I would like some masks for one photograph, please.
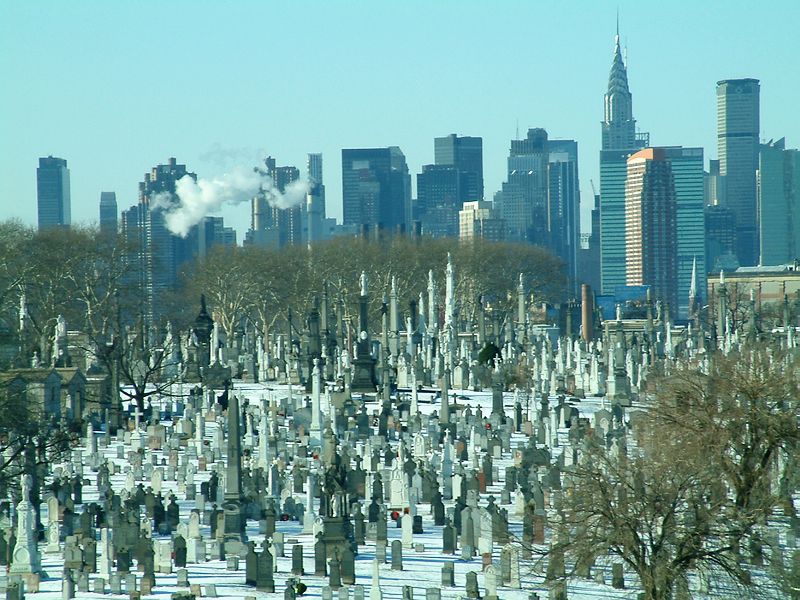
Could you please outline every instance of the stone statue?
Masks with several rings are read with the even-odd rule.
[[[30,502],[30,493],[32,485],[32,477],[28,474],[23,474],[21,478],[21,486],[22,502]]]

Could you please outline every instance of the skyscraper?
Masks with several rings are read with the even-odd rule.
[[[695,284],[696,293],[695,298],[697,303],[705,299],[707,267],[705,249],[704,185],[704,158],[703,147],[663,147],[664,155],[670,163],[674,181],[677,206],[677,237],[678,295],[677,306],[673,313],[680,319],[689,319],[689,292],[692,285],[693,265],[696,265]]]
[[[531,128],[524,139],[511,141],[508,163],[507,181],[503,183],[502,188],[495,196],[497,210],[506,224],[508,239],[528,242],[544,247],[564,261],[571,286],[577,284],[577,254],[580,237],[579,207],[580,197],[578,177],[578,147],[576,141],[549,139],[547,131],[542,128]]]
[[[325,189],[323,181],[323,167],[322,154],[316,153],[309,153],[307,163],[307,173],[309,188],[307,195],[304,213],[305,227],[305,241],[310,244],[322,241],[325,237],[325,231],[324,224],[326,216]]]
[[[800,257],[800,150],[785,149],[785,138],[760,145],[758,180],[758,221],[760,229],[760,264],[764,266],[786,264]]]
[[[759,256],[756,174],[758,168],[760,119],[759,110],[760,83],[757,79],[720,80],[717,84],[717,121],[718,155],[720,163],[720,174],[724,188],[724,203],[734,212],[736,219],[736,229],[737,257],[741,266],[752,266],[758,264]]]
[[[625,246],[625,184],[627,169],[627,159],[638,150],[649,146],[649,134],[637,133],[632,108],[632,97],[628,85],[627,69],[624,63],[617,31],[611,68],[604,100],[604,119],[601,125],[602,133],[602,148],[600,154],[600,231],[601,287],[604,294],[615,294],[616,288],[626,285]]]
[[[677,203],[674,179],[670,163],[662,149],[650,148],[635,153],[628,159],[625,193],[626,281],[629,286],[650,285],[656,298],[668,303],[673,312],[677,305]]]
[[[572,292],[578,294],[578,254],[580,247],[580,190],[578,172],[578,143],[573,140],[548,140],[548,147],[548,245],[552,252],[564,261]]]
[[[416,218],[421,221],[423,234],[435,237],[458,236],[458,213],[463,204],[464,195],[463,191],[469,184],[467,173],[463,173],[453,166],[445,165],[423,165],[421,173],[417,175],[417,189]]]
[[[708,272],[731,271],[739,267],[735,254],[736,248],[736,225],[735,216],[732,210],[726,206],[719,204],[705,207],[705,216],[706,254]]]
[[[118,211],[115,192],[101,192],[99,208],[99,224],[101,233],[108,235],[116,235],[118,227]]]
[[[452,134],[445,137],[434,138],[435,166],[452,166],[464,175],[465,180],[461,190],[460,205],[467,201],[482,200],[484,195],[482,141],[482,137],[460,136]]]
[[[37,193],[38,215],[38,226],[40,230],[60,226],[69,226],[71,222],[70,187],[69,170],[65,159],[49,157],[39,159],[39,165],[37,169]]]
[[[287,245],[302,244],[304,213],[304,203],[284,208],[270,201],[269,190],[263,190],[251,200],[251,229],[247,234],[246,243],[281,248]],[[270,178],[278,192],[284,195],[289,185],[300,179],[300,170],[293,166],[278,166],[275,159],[270,156],[264,160],[265,168],[260,172]],[[319,168],[321,177],[321,162]]]
[[[657,297],[670,303],[671,314],[680,319],[689,318],[689,297],[693,276],[697,302],[701,301],[706,287],[706,248],[705,244],[703,148],[662,147],[644,149],[634,154],[628,159],[625,183],[625,285],[652,285]]]
[[[504,239],[505,224],[494,209],[492,202],[484,201],[465,202],[459,213],[459,239],[466,242],[481,239],[489,241],[500,241]]]
[[[405,157],[399,147],[394,146],[386,148],[356,149],[342,149],[343,219],[345,225],[353,225],[393,232],[403,228],[411,219],[411,192],[410,177]]]
[[[619,33],[617,30],[612,66],[609,76],[607,92],[604,96],[604,119],[602,123],[602,150],[609,150],[629,149],[637,147],[636,140],[636,122],[633,117],[632,104],[632,95],[628,87],[627,69],[624,62],[619,41]]]
[[[543,128],[530,128],[525,139],[511,141],[509,156],[507,160],[507,179],[495,198],[500,215],[506,221],[508,240],[524,241],[543,246],[547,246],[547,215],[549,151],[548,153],[548,133]]]
[[[199,259],[204,259],[214,246],[225,246],[229,247],[236,246],[237,242],[236,237],[236,231],[231,227],[225,227],[223,217],[206,216],[195,226],[191,228],[189,234],[186,239],[193,256]]]
[[[170,205],[179,202],[175,192],[177,181],[186,176],[196,179],[196,174],[188,172],[185,165],[177,163],[176,158],[170,158],[167,164],[158,165],[145,174],[143,181],[139,183],[139,203],[122,213],[122,236],[136,248],[131,258],[142,294],[142,312],[147,322],[152,323],[161,315],[161,299],[164,293],[176,284],[180,266],[196,254],[190,243],[192,233],[186,238],[175,235],[167,227],[164,212]]]

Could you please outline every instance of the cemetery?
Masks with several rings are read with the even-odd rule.
[[[645,430],[657,438],[686,435],[675,429],[677,411],[702,424],[700,412],[676,391],[675,414],[652,409],[653,398],[675,381],[691,385],[726,361],[786,373],[789,388],[797,381],[797,331],[787,316],[783,327],[762,331],[754,301],[746,319],[731,323],[723,281],[710,326],[672,324],[664,307],[648,300],[643,318],[602,320],[586,287],[581,302],[561,305],[557,324],[531,323],[532,301],[523,275],[516,283],[516,310],[501,314],[480,302],[468,312],[455,290],[455,267],[448,258],[442,282],[429,272],[426,292],[405,308],[394,278],[386,289],[373,289],[366,272],[350,284],[358,289],[351,327],[322,280],[308,313],[296,319],[294,329],[226,336],[205,298],[191,301],[194,321],[186,331],[167,331],[166,338],[115,373],[107,373],[73,342],[81,335],[58,323],[52,362],[2,372],[3,391],[17,412],[35,406],[43,422],[60,423],[48,443],[34,450],[4,444],[3,465],[9,475],[0,479],[0,589],[8,600],[71,598],[319,598],[323,600],[442,599],[528,600],[682,598],[792,597],[790,587],[800,576],[796,403],[780,400],[769,416],[789,425],[776,440],[751,439],[747,448],[768,450],[737,471],[747,452],[730,453],[731,486],[705,491],[706,473],[689,472],[690,450],[651,451]],[[653,528],[632,527],[643,554],[670,553],[666,576],[655,558],[637,556],[608,521],[646,513]],[[714,513],[735,510],[728,514],[740,533],[697,534],[717,524]],[[654,457],[650,467],[628,473],[642,456]],[[369,306],[382,297],[378,319]],[[714,454],[710,446],[691,450]]]

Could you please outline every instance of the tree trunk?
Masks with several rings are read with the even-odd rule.
[[[645,600],[672,600],[673,596],[673,583],[668,577],[659,572],[658,567],[648,567],[639,573],[640,579],[644,593]]]

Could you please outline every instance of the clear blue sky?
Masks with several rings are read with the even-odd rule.
[[[74,222],[95,221],[101,191],[116,191],[120,210],[136,203],[137,184],[151,167],[173,156],[203,177],[218,175],[236,164],[252,165],[261,152],[304,169],[306,152],[323,152],[329,214],[341,218],[341,147],[401,146],[413,175],[433,159],[433,137],[454,133],[483,137],[486,196],[490,198],[504,179],[509,144],[518,121],[521,135],[531,126],[545,127],[552,138],[573,138],[579,142],[581,185],[585,207],[591,203],[590,177],[597,181],[602,101],[612,57],[615,14],[619,6],[622,40],[627,46],[635,117],[654,145],[703,146],[709,159],[716,156],[715,81],[726,78],[753,77],[761,79],[761,137],[786,137],[789,147],[800,147],[800,3],[796,0],[694,2],[524,2],[410,1],[394,2],[208,1],[132,2],[0,0],[0,219],[12,217],[36,223],[36,169],[38,157],[50,154],[69,160]],[[242,234],[249,222],[247,205],[222,213]]]

